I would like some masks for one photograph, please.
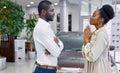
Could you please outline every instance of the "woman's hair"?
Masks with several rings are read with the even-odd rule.
[[[100,17],[104,18],[104,24],[105,24],[111,19],[114,17],[114,13],[113,8],[109,5],[104,5],[100,10],[99,8],[100,13]]]

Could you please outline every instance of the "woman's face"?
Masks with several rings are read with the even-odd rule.
[[[95,26],[99,24],[100,22],[101,24],[100,19],[100,12],[101,11],[98,10],[94,11],[93,15],[90,17],[90,23],[91,25],[95,25]]]

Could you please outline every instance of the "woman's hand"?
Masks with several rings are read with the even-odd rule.
[[[92,35],[92,33],[89,26],[87,26],[84,31],[84,43],[85,45],[90,42],[90,39]]]

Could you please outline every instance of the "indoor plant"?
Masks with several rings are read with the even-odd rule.
[[[28,40],[32,40],[32,38],[33,30],[37,21],[37,18],[34,12],[32,15],[31,13],[28,19],[26,19],[26,22],[27,34],[28,37],[27,38]]]
[[[9,0],[1,0],[0,3],[0,32],[2,35],[7,34],[8,35],[12,35],[16,36],[21,32],[24,27],[24,21],[23,23],[24,17],[24,12],[22,8],[23,7],[19,5],[14,2],[13,2]]]
[[[36,17],[35,13],[34,13],[30,14],[30,15],[28,19],[26,19],[26,25],[27,31],[26,29],[27,33],[27,42],[25,43],[27,43],[29,47],[27,48],[31,51],[28,51],[28,55],[30,59],[34,59],[35,57],[35,48],[33,44],[34,44],[33,41],[32,37],[33,35],[33,30],[37,21],[37,15]]]
[[[0,35],[2,35],[1,41],[0,52],[1,55],[7,57],[7,61],[12,62],[16,61],[15,60],[15,55],[14,42],[15,36],[16,36],[21,32],[25,25],[24,22],[24,12],[22,8],[23,7],[17,4],[18,3],[13,2],[10,0],[0,0]]]
[[[31,44],[32,42],[32,38],[33,30],[37,21],[37,18],[35,14],[33,13],[32,15],[31,13],[28,19],[26,19],[26,26],[25,24],[27,31],[26,29],[27,33],[27,39]],[[32,43],[30,49],[32,51],[34,51],[34,49],[32,45]]]

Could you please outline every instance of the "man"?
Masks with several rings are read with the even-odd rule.
[[[33,37],[34,41],[37,54],[36,65],[36,67],[34,73],[56,73],[57,61],[57,59],[61,52],[63,48],[63,43],[57,38],[53,32],[52,28],[51,30],[51,25],[47,22],[52,21],[53,21],[53,18],[55,14],[54,11],[54,7],[50,1],[44,0],[46,1],[41,1],[38,6],[38,10],[40,18],[39,18],[37,23],[34,29],[33,33]]]

